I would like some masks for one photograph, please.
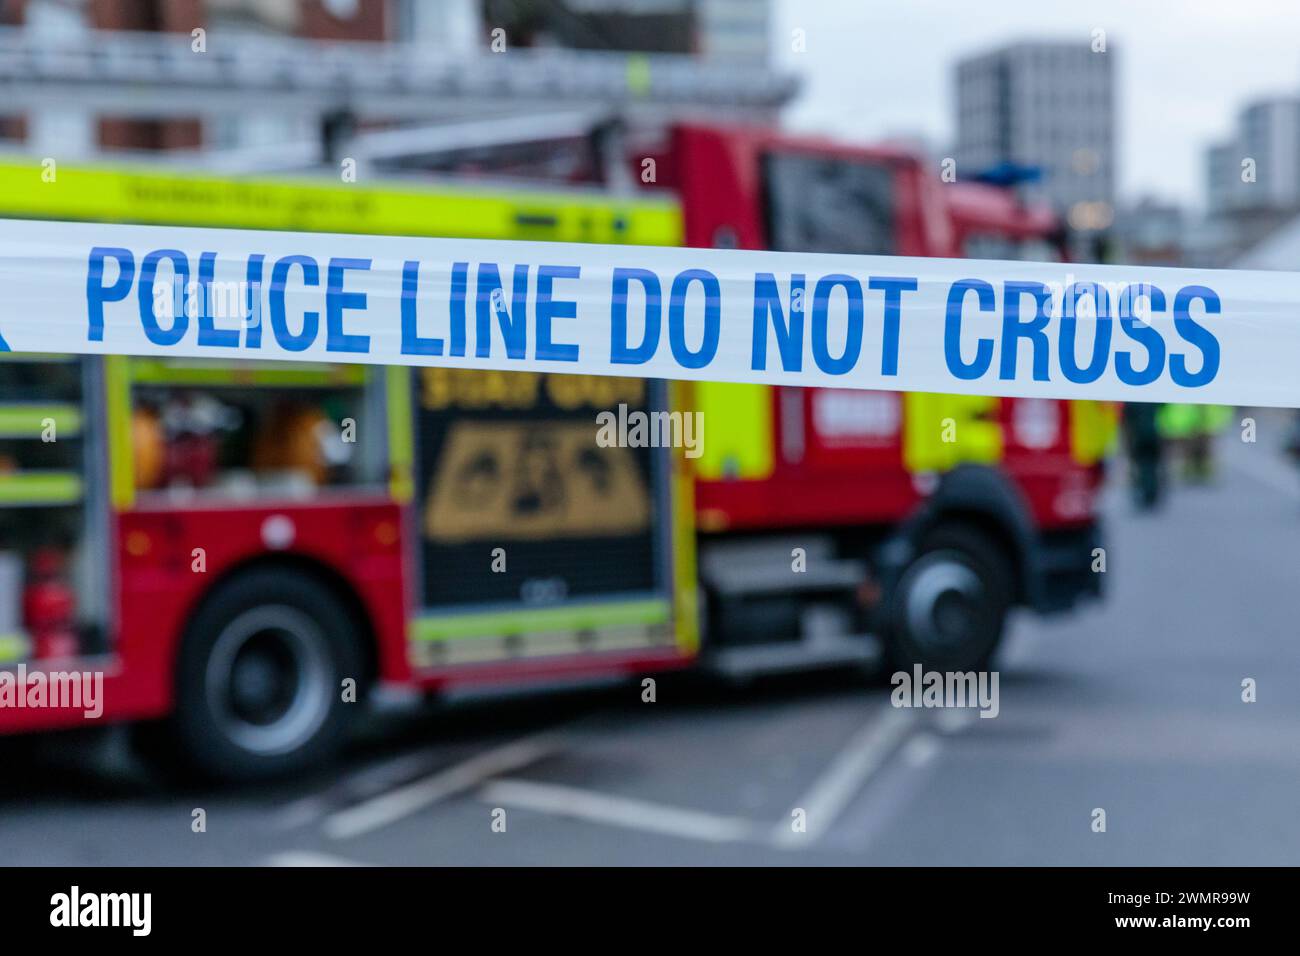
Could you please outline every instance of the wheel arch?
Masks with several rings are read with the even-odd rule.
[[[378,636],[359,592],[347,578],[328,563],[312,556],[296,552],[278,552],[271,554],[259,554],[237,562],[223,569],[185,612],[180,638],[175,642],[170,669],[173,675],[179,665],[184,640],[196,619],[206,607],[219,598],[224,587],[242,576],[261,571],[281,571],[299,574],[314,580],[331,591],[346,607],[357,641],[357,648],[361,656],[364,686],[372,686],[379,672]]]
[[[882,564],[889,581],[894,582],[926,535],[941,524],[958,523],[972,527],[987,536],[1008,558],[1014,571],[1013,602],[1032,603],[1042,583],[1037,572],[1038,533],[1032,521],[1027,503],[1012,481],[998,469],[983,465],[966,464],[943,474],[936,489],[890,540],[883,550]]]

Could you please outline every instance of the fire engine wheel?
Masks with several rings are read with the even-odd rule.
[[[891,670],[908,669],[919,663],[927,670],[962,671],[986,668],[1002,636],[1013,589],[1013,567],[1002,549],[985,534],[966,525],[942,525],[928,534],[901,575],[890,601],[886,643],[887,659]]]
[[[335,751],[345,735],[349,706],[342,698],[342,679],[359,676],[359,655],[349,610],[320,582],[296,571],[263,569],[246,573],[222,585],[197,612],[183,642],[177,677],[177,707],[173,727],[183,758],[204,776],[247,781],[282,775],[322,761]]]

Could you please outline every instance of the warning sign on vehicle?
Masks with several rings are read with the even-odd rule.
[[[463,421],[452,425],[426,498],[424,534],[435,541],[456,542],[488,537],[504,540],[554,537],[627,535],[645,529],[649,520],[648,492],[629,448],[599,447],[594,440],[595,424],[555,421],[522,425]]]
[[[637,379],[428,368],[413,378],[424,607],[436,608],[528,600],[545,593],[548,603],[572,598],[650,593],[661,587],[667,563],[664,524],[668,512],[667,467],[655,467],[662,449],[603,446],[597,442],[599,412],[624,404],[633,410],[658,408],[667,392],[661,385]]]

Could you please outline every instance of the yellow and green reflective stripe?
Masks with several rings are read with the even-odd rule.
[[[675,612],[674,633],[678,649],[686,654],[697,654],[700,645],[695,506],[695,477],[684,455],[684,449],[675,449],[672,457],[671,500],[674,603]],[[669,407],[686,411],[693,405],[695,383],[671,382]]]
[[[1112,403],[1091,401],[1073,401],[1069,403],[1070,425],[1070,446],[1073,459],[1081,465],[1091,465],[1101,460],[1108,452],[1118,428],[1118,415],[1116,406]]]
[[[667,600],[654,599],[644,601],[590,604],[570,607],[535,608],[490,612],[419,617],[411,625],[411,634],[416,640],[429,641],[562,631],[576,631],[632,625],[652,625],[668,623],[671,617],[671,606]]]
[[[917,392],[905,394],[903,448],[905,468],[911,472],[942,472],[965,462],[992,464],[1001,461],[1003,450],[1002,428],[997,418],[1000,399],[982,396],[953,395]]]
[[[395,500],[402,503],[411,502],[414,492],[414,460],[412,403],[409,371],[406,367],[392,366],[385,369],[385,397],[388,426],[388,448],[390,483],[390,493]]]
[[[81,357],[64,353],[16,352],[0,352],[0,362],[15,363],[29,363],[33,364],[48,363],[65,363],[78,361]]]
[[[765,479],[773,473],[775,454],[771,386],[757,384],[701,382],[694,385],[695,407],[701,414],[710,439],[704,443],[703,453],[695,463],[696,473],[705,480],[732,479]]]
[[[110,472],[110,497],[113,507],[119,510],[129,508],[134,501],[134,449],[131,431],[131,410],[129,358],[113,355],[104,358],[104,379]]]
[[[13,505],[53,505],[77,503],[82,499],[83,484],[80,476],[72,472],[34,470],[0,475],[0,506]]]
[[[230,179],[187,173],[59,166],[57,184],[42,183],[39,163],[0,163],[0,217],[61,219],[365,234],[676,245],[683,239],[680,207],[670,200],[657,198],[612,199],[597,194],[579,195],[547,192],[480,190],[466,187],[344,184],[321,179]]]
[[[0,636],[0,664],[5,664],[23,660],[29,656],[29,643],[26,637],[20,634],[6,634]]]
[[[70,404],[47,404],[8,403],[0,405],[0,437],[17,438],[39,437],[46,433],[47,422],[53,425],[52,440],[62,437],[74,437],[81,432],[83,421],[82,412],[78,406]]]
[[[365,366],[272,362],[237,362],[217,360],[132,358],[129,365],[130,380],[134,384],[181,386],[276,386],[309,387],[359,386],[366,382],[368,370]]]

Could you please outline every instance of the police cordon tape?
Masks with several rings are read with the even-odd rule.
[[[0,337],[12,351],[392,364],[1013,396],[1300,406],[1300,274],[508,241],[416,238],[0,220]]]

